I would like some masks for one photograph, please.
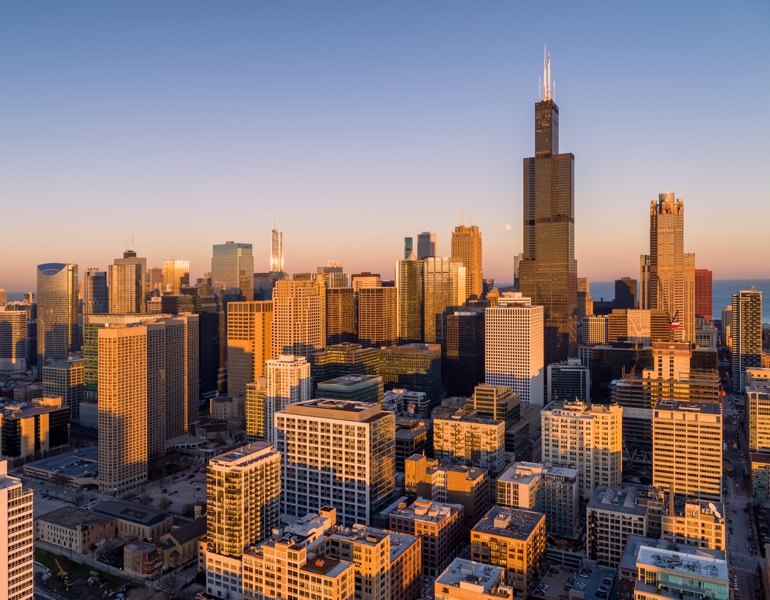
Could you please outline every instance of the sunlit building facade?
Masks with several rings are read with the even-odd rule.
[[[265,362],[273,358],[272,340],[273,328],[273,301],[248,301],[246,302],[229,302],[227,313],[228,382],[228,394],[232,396],[245,396],[247,385],[265,374]]]
[[[326,291],[322,281],[296,280],[281,280],[276,282],[273,292],[273,332],[272,337],[273,355],[287,354],[307,357],[326,346]]]
[[[466,226],[461,225],[454,228],[451,240],[451,257],[461,259],[465,268],[465,287],[466,297],[475,296],[480,299],[483,294],[482,245],[482,236],[477,225]]]
[[[37,266],[37,364],[42,365],[47,358],[66,359],[70,351],[78,350],[80,346],[78,320],[78,268],[77,264],[47,263]]]
[[[211,279],[211,288],[213,292],[219,295],[224,304],[234,301],[250,301],[254,299],[254,286],[253,282],[254,270],[254,262],[252,244],[228,241],[224,244],[214,244],[213,249]]]
[[[183,286],[189,286],[190,270],[189,260],[173,259],[163,261],[163,292],[178,295]]]
[[[33,500],[34,491],[23,488],[20,480],[8,475],[8,463],[0,460],[0,597],[4,600],[30,600],[34,597]]]

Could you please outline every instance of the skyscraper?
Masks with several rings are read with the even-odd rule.
[[[59,360],[49,359],[43,364],[42,373],[43,398],[61,398],[63,406],[69,408],[72,420],[79,420],[79,407],[84,395],[84,359],[66,360]]]
[[[289,355],[280,355],[279,357],[266,361],[266,387],[264,405],[264,429],[267,441],[271,443],[275,443],[274,417],[277,412],[284,410],[287,405],[310,400],[313,396],[313,388],[311,374],[311,366],[305,357]]]
[[[614,309],[638,309],[637,292],[637,280],[627,277],[623,277],[615,281],[615,288]]]
[[[312,353],[325,347],[326,343],[326,291],[321,281],[280,280],[276,282],[273,292],[273,355],[286,354],[309,357]]]
[[[122,327],[104,327],[98,331],[98,404],[99,422],[98,451],[99,488],[102,493],[120,494],[140,487],[147,479],[149,437],[148,422],[148,375],[147,330],[145,326]]]
[[[395,276],[395,284],[398,296],[397,301],[398,336],[400,343],[419,342],[423,340],[422,307],[423,293],[422,270],[422,261],[418,260],[412,251],[404,260],[396,261]]]
[[[283,272],[284,267],[283,244],[282,232],[274,228],[272,231],[271,240],[271,246],[270,269],[271,272]]]
[[[559,109],[551,93],[550,56],[545,55],[542,97],[535,107],[535,157],[524,159],[523,182],[523,220],[524,256],[520,266],[520,290],[525,297],[531,298],[532,305],[544,307],[544,350],[545,364],[567,360],[576,346],[577,312],[577,264],[574,253],[574,154],[559,154]]]
[[[413,253],[413,237],[404,237],[404,260],[408,259]]]
[[[712,275],[712,271],[705,269],[695,269],[695,316],[704,318],[709,321],[713,321],[713,298]]]
[[[82,311],[83,315],[94,314],[104,314],[108,312],[109,306],[109,302],[107,282],[107,273],[101,271],[97,268],[88,268],[84,276],[82,298],[83,302]]]
[[[146,258],[139,258],[134,250],[127,249],[121,258],[114,259],[114,263],[108,267],[109,280],[108,284],[109,312],[113,314],[130,314],[146,312],[145,297],[149,289],[149,282],[147,276]]]
[[[254,273],[254,261],[251,244],[228,241],[224,244],[215,244],[213,248],[211,282],[212,291],[220,295],[224,304],[233,301],[253,301],[254,293],[253,277]]]
[[[447,317],[447,328],[446,337],[444,377],[448,396],[463,396],[467,397],[473,394],[475,386],[484,381],[485,366],[484,362],[485,350],[484,313],[475,311],[455,311]]]
[[[353,288],[349,287],[328,287],[325,292],[326,296],[326,345],[333,345],[343,343],[351,343],[356,341],[355,296]]]
[[[393,287],[377,287],[375,288],[362,288],[358,293],[358,340],[365,347],[379,347],[396,345],[398,341],[397,312],[397,289]]]
[[[732,341],[732,370],[733,392],[743,395],[746,369],[750,367],[762,367],[762,293],[752,286],[747,290],[742,290],[737,294],[733,295],[732,306],[732,325],[731,329]]]
[[[4,459],[0,464],[0,598],[11,600],[32,600],[34,594],[33,505],[33,491],[24,489],[20,480],[8,475],[8,463]]]
[[[423,232],[418,235],[417,259],[433,257],[436,255],[436,247],[437,237],[435,233],[427,232]]]
[[[265,373],[265,362],[274,357],[272,345],[273,325],[273,301],[249,301],[247,302],[229,302],[227,316],[228,379],[228,395],[233,396],[245,396],[247,384],[254,382]]]
[[[467,297],[465,290],[465,269],[461,259],[442,257],[429,257],[422,260],[423,300],[423,341],[428,342],[436,342],[444,337],[444,333],[439,327],[440,322],[443,323],[443,314],[446,309],[460,307],[464,304]]]
[[[38,364],[41,368],[47,358],[66,359],[70,351],[78,350],[80,346],[78,320],[78,266],[74,264],[46,263],[37,266],[37,344]]]
[[[474,225],[470,226],[459,225],[453,230],[451,241],[451,257],[462,259],[466,274],[465,290],[467,298],[473,295],[480,299],[483,294],[482,249],[482,237],[478,227]]]
[[[485,384],[508,386],[520,395],[521,401],[543,406],[545,382],[545,373],[543,357],[543,330],[544,310],[542,306],[532,306],[531,299],[523,297],[521,293],[504,293],[496,307],[489,307],[485,311]]]
[[[28,326],[27,315],[25,311],[6,310],[0,306],[0,374],[24,373],[27,368],[26,358],[28,338],[27,330]]]
[[[172,260],[164,260],[163,265],[163,292],[178,295],[182,286],[189,286],[190,268],[189,260],[170,259]]]
[[[640,307],[644,309],[663,309],[668,313],[671,326],[672,338],[677,341],[695,342],[695,254],[684,254],[684,203],[682,199],[675,199],[675,193],[659,194],[659,200],[650,202],[650,254],[641,258],[641,269],[642,301],[649,303]]]

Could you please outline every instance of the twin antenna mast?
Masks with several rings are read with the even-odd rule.
[[[550,56],[550,52],[545,45],[544,48],[543,71],[542,81],[539,81],[539,85],[540,101],[555,101],[556,93],[556,82],[551,80]]]

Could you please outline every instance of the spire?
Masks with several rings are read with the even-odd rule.
[[[541,97],[542,101],[552,100],[551,78],[550,61],[550,51],[548,50],[546,45],[544,45],[543,73]]]

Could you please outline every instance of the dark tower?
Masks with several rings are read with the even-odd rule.
[[[545,52],[542,97],[535,107],[535,157],[524,159],[523,182],[523,259],[520,266],[520,289],[524,296],[532,299],[532,305],[544,306],[544,352],[545,364],[563,361],[573,354],[576,346],[577,304],[577,265],[574,254],[574,154],[559,154],[559,110],[551,94],[550,55]]]

